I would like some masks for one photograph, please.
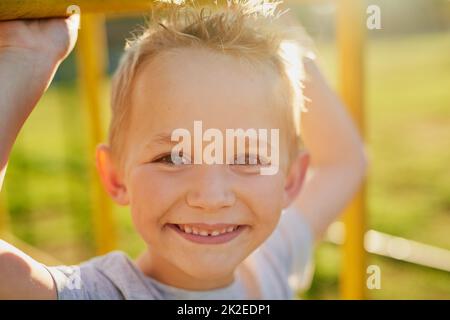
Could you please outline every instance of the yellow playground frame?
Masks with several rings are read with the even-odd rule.
[[[79,82],[84,98],[87,111],[87,120],[90,132],[90,147],[93,155],[96,144],[103,140],[101,125],[100,107],[102,103],[99,89],[103,85],[107,47],[105,39],[104,19],[107,14],[123,14],[144,12],[150,8],[154,0],[0,0],[0,20],[6,20],[22,18],[38,18],[66,16],[81,7],[81,27],[76,51],[79,71]],[[301,2],[318,2],[335,1],[337,8],[336,24],[339,59],[339,92],[362,135],[364,136],[363,108],[364,100],[364,56],[365,12],[362,0],[295,0]],[[366,268],[364,244],[365,226],[365,186],[363,186],[345,211],[343,217],[345,228],[345,237],[342,247],[343,260],[340,283],[341,299],[363,299],[365,295],[365,278]],[[97,253],[102,254],[116,248],[116,227],[113,221],[111,201],[101,187],[92,163],[92,200],[94,204],[92,212]],[[57,262],[53,258],[25,244],[8,232],[8,217],[5,203],[0,200],[0,235],[33,256],[51,264]],[[215,0],[196,0],[200,3],[210,2]]]

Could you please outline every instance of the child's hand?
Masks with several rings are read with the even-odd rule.
[[[76,41],[79,22],[79,15],[74,15],[66,19],[55,19],[27,20],[8,21],[0,22],[0,54],[6,52],[13,52],[22,56],[35,57],[39,55],[46,55],[48,59],[53,59],[58,62],[64,59],[73,48]]]
[[[79,15],[74,15],[66,19],[49,19],[8,21],[0,22],[0,87],[4,87],[8,82],[8,91],[0,88],[1,96],[7,95],[10,99],[0,105],[0,113],[4,115],[6,108],[13,108],[17,111],[31,112],[34,107],[51,81],[58,66],[74,47],[77,37],[79,22]]]

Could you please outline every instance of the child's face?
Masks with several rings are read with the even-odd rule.
[[[170,153],[176,142],[169,141],[172,131],[178,128],[187,128],[194,140],[193,123],[201,119],[204,132],[208,128],[217,128],[222,132],[225,140],[225,130],[243,128],[280,129],[280,164],[285,160],[287,153],[281,118],[275,111],[273,93],[277,77],[270,69],[257,73],[242,65],[233,57],[196,49],[182,49],[177,51],[163,54],[141,68],[135,80],[132,98],[131,130],[127,134],[127,153],[122,177],[117,176],[112,169],[108,177],[103,173],[103,180],[116,180],[105,184],[118,203],[130,205],[133,221],[138,231],[149,247],[151,253],[188,275],[198,279],[217,279],[231,274],[239,264],[269,236],[275,228],[283,208],[288,206],[297,193],[307,164],[293,161],[298,168],[294,170],[282,166],[276,175],[261,175],[255,166],[236,166],[224,164],[206,164],[170,165]],[[235,231],[216,236],[186,235],[174,225],[189,225],[191,230],[197,225],[197,231],[222,231],[228,227],[240,227]],[[199,243],[207,237],[210,243]]]

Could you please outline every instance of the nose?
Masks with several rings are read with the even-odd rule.
[[[209,165],[201,164],[195,169],[196,173],[193,179],[191,187],[187,194],[186,199],[189,206],[204,210],[202,211],[215,212],[226,207],[231,207],[235,202],[235,195],[231,187],[231,184],[227,176],[226,170],[226,166],[222,165]]]

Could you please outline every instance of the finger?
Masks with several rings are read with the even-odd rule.
[[[69,48],[69,53],[74,47],[77,39],[79,26],[80,26],[80,15],[78,14],[73,14],[68,18],[67,19],[69,31],[69,38],[70,43]]]
[[[78,30],[80,25],[80,14],[76,13],[73,14],[67,18],[67,20],[69,23],[69,27],[72,29]]]

